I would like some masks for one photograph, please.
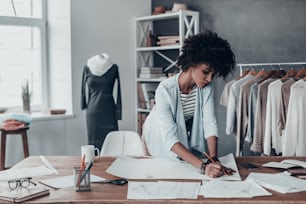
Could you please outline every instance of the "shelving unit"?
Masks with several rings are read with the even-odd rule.
[[[153,83],[157,85],[166,78],[166,75],[168,73],[175,68],[177,55],[179,54],[182,47],[183,47],[184,39],[199,32],[199,13],[195,11],[182,11],[181,11],[135,18],[136,34],[136,46],[135,50],[136,54],[136,67],[135,71],[136,77],[136,85],[137,94],[136,92],[137,101],[136,107],[138,119],[137,124],[137,129],[140,135],[141,133],[141,127],[144,120],[146,116],[150,111],[152,107],[145,107],[140,105],[139,93],[138,84],[151,84]],[[171,35],[178,36],[178,43],[168,45],[158,46],[149,42],[151,39],[149,34],[158,35],[163,35],[167,36],[170,33],[164,33],[161,31],[154,31],[155,26],[159,23],[167,20],[174,20],[177,25],[177,29],[171,31]],[[167,66],[163,66],[163,72],[165,75],[165,77],[161,78],[139,78],[140,71],[142,67],[151,67],[153,70],[156,65],[154,57],[158,56],[167,63]],[[169,55],[169,52],[176,52],[175,57]],[[150,104],[147,100],[144,104]]]

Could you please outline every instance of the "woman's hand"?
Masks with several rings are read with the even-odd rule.
[[[209,177],[216,178],[221,176],[224,175],[223,167],[220,163],[214,162],[215,163],[210,163],[206,165],[205,170],[205,174],[209,176]]]
[[[221,163],[217,162],[212,162],[214,163],[210,163],[206,165],[205,170],[205,174],[213,178],[215,178],[225,175],[232,175],[235,171],[229,168],[227,168],[221,165]]]

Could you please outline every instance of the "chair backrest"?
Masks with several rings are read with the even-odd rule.
[[[108,133],[105,139],[100,152],[100,156],[144,156],[144,150],[143,148],[141,139],[138,133],[133,131],[113,131]]]

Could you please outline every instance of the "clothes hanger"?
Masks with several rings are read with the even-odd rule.
[[[286,76],[286,71],[282,69],[280,65],[279,64],[279,68],[280,69],[276,70],[275,71],[272,65],[271,65],[273,72],[271,71],[270,75],[269,76],[270,78],[277,79],[282,78],[285,74]]]
[[[303,68],[305,67],[301,68],[298,72],[295,77],[295,81],[296,80],[300,79],[306,76],[306,70]]]
[[[278,69],[280,70],[277,70],[275,75],[273,76],[277,79],[284,77],[286,75],[286,71],[282,69]]]
[[[250,69],[245,70],[242,74],[242,76],[237,77],[236,80],[238,80],[246,76],[247,75],[254,75],[252,76],[256,75],[257,72],[253,69],[255,68],[250,67],[252,68]]]
[[[268,77],[268,72],[266,72],[264,68],[261,68],[263,69],[258,72],[257,73],[255,76],[255,78],[260,78],[261,77],[265,78]]]
[[[242,78],[248,74],[249,70],[245,70],[241,73],[243,74],[235,79],[238,80]]]
[[[277,71],[273,69],[275,68],[272,67],[271,71],[269,71],[265,77],[257,83],[261,83],[266,80],[270,78],[272,78],[276,75]]]
[[[292,69],[294,68],[292,66],[291,69],[285,74],[286,75],[282,77],[281,80],[282,81],[284,81],[288,79],[288,78],[292,78],[296,76],[297,73],[296,70]]]
[[[253,67],[248,73],[248,75],[253,75],[254,77],[257,73],[254,69]]]
[[[277,74],[277,70],[272,69],[269,73],[267,78],[275,78],[273,77]]]

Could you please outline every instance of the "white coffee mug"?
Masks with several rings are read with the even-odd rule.
[[[99,149],[94,147],[94,145],[82,145],[81,148],[81,156],[85,155],[85,162],[88,162],[93,159],[97,157],[99,157],[100,153]],[[98,154],[95,154],[96,153]]]

